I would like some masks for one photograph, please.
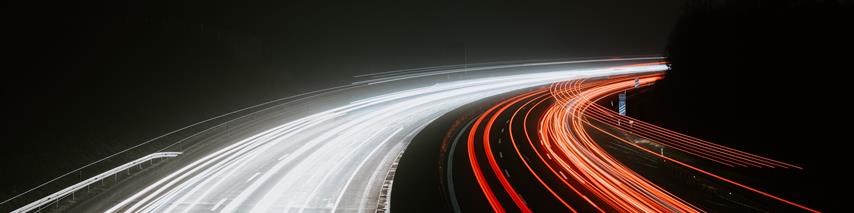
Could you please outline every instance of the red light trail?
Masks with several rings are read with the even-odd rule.
[[[557,83],[504,100],[482,113],[469,129],[467,140],[467,152],[469,161],[477,183],[493,210],[497,212],[513,211],[532,212],[531,208],[520,193],[518,186],[514,185],[493,152],[495,140],[506,130],[515,153],[514,157],[521,161],[524,169],[557,201],[570,211],[577,212],[586,209],[602,212],[610,211],[631,212],[705,212],[698,207],[658,186],[626,166],[611,155],[588,133],[587,129],[595,129],[632,147],[683,167],[772,199],[812,212],[818,211],[712,173],[674,158],[668,157],[611,133],[603,127],[636,135],[648,139],[661,146],[680,151],[693,156],[730,167],[796,169],[801,167],[716,144],[659,127],[639,120],[617,114],[611,110],[597,104],[598,100],[634,87],[637,78],[641,86],[647,86],[662,78],[663,72],[641,75],[626,75],[593,80],[580,80]],[[535,109],[546,109],[541,113],[533,116]],[[507,124],[496,120],[509,117]],[[528,141],[517,141],[515,136],[521,136]],[[512,201],[512,205],[506,205],[503,201]],[[529,149],[533,152],[525,152],[520,149]]]

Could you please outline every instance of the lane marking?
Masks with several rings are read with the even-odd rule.
[[[254,174],[246,181],[247,183],[250,182],[259,175],[260,175],[260,172],[257,172]]]
[[[362,160],[356,168],[351,176],[347,180],[342,188],[340,193],[334,203],[332,207],[332,213],[339,211],[339,206],[345,194],[347,189],[350,185],[356,176],[356,175],[362,168],[365,164],[376,152],[393,138],[401,131],[405,128],[400,127],[392,133],[385,139],[381,142],[370,152]]]
[[[285,154],[276,160],[280,161],[284,159],[290,155],[290,153],[286,153],[288,154]]]
[[[209,210],[214,211],[224,203],[227,199],[228,198],[224,198],[222,199],[213,206],[214,207]]]

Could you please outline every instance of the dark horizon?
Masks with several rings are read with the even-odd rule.
[[[496,61],[659,54],[663,52],[669,29],[676,20],[681,1],[661,3],[626,1],[577,3],[558,1],[520,3],[464,2],[447,1],[352,3],[275,2],[257,3],[147,1],[143,2],[106,1],[91,3],[60,2],[43,6],[18,3],[15,21],[12,64],[4,79],[4,100],[4,112],[14,112],[4,126],[5,135],[13,135],[3,150],[17,150],[4,154],[5,169],[39,172],[36,176],[16,175],[5,178],[30,187],[63,173],[53,169],[69,170],[175,129],[244,107],[295,94],[350,83],[353,75],[411,68]],[[31,168],[34,160],[51,166]]]
[[[558,1],[515,2],[461,1],[316,3],[311,1],[297,2],[231,3],[225,1],[177,2],[106,2],[12,3],[11,56],[3,78],[4,123],[3,179],[11,183],[0,188],[1,200],[81,166],[167,132],[244,107],[295,94],[356,82],[354,75],[404,69],[458,64],[525,60],[656,55],[667,56],[674,69],[660,85],[637,95],[637,102],[630,102],[629,115],[698,137],[800,163],[815,172],[799,181],[814,181],[801,187],[822,210],[838,204],[831,197],[829,184],[821,183],[831,170],[827,162],[837,159],[820,147],[802,147],[798,143],[838,141],[840,136],[817,134],[828,130],[809,125],[837,115],[822,111],[835,106],[838,98],[828,93],[814,95],[815,103],[789,103],[793,96],[815,90],[842,90],[834,76],[843,75],[845,54],[834,51],[850,51],[850,32],[845,32],[851,16],[851,1],[632,1],[580,2]],[[811,69],[832,70],[814,75],[782,75]],[[819,113],[813,116],[780,117],[794,111]],[[736,106],[727,101],[700,104],[696,103],[735,97]]]

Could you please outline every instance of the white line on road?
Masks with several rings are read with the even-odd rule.
[[[404,129],[401,127],[391,134],[384,140],[380,144],[380,146],[377,146],[368,154],[366,156],[359,164],[354,172],[347,180],[341,190],[332,208],[333,213],[337,211],[340,204],[343,198],[348,187],[352,182],[358,172],[370,158],[372,156],[377,152],[382,145],[386,143],[392,139],[398,133]]]
[[[374,147],[367,146],[355,150],[359,153],[370,152],[359,160],[338,162],[327,156],[342,156],[352,151],[347,149],[357,144],[350,139],[362,139],[366,134],[349,128],[387,129],[392,126],[403,127],[397,130],[410,129],[416,123],[435,116],[426,113],[442,113],[464,104],[489,96],[553,82],[593,76],[649,71],[658,71],[654,66],[636,68],[637,70],[596,69],[580,70],[573,69],[548,72],[501,76],[455,81],[433,87],[420,87],[367,98],[355,104],[340,106],[313,114],[309,111],[308,116],[287,123],[235,143],[193,162],[118,204],[108,211],[133,211],[138,209],[156,211],[162,206],[173,202],[173,198],[179,196],[199,196],[185,189],[205,188],[205,196],[209,192],[229,191],[233,188],[240,194],[226,204],[223,200],[215,209],[223,206],[222,212],[231,212],[244,205],[258,211],[264,211],[298,202],[307,203],[299,207],[308,210],[315,208],[329,208],[329,199],[335,199],[331,211],[350,209],[351,202],[341,202],[345,200],[359,199],[358,195],[366,194],[358,190],[376,190],[376,187],[361,187],[365,181],[353,177],[372,171],[361,171],[365,169],[373,169],[375,173],[387,167],[371,160],[384,159],[373,155],[395,155],[399,153],[381,152],[391,145],[408,142],[409,138],[391,139],[394,134]],[[220,181],[229,180],[227,175],[219,175],[218,170],[230,172],[265,172],[250,179],[247,187],[234,187]],[[257,153],[272,154],[255,161],[242,161],[257,165],[275,164],[271,169],[263,170],[229,166],[245,156]],[[295,192],[310,191],[319,186],[310,184],[301,184],[301,178],[333,176],[336,181],[312,181],[323,185],[318,191],[326,196],[304,196]],[[303,143],[294,153],[287,154],[268,151],[272,145],[281,141],[298,141],[292,143]],[[330,126],[320,125],[321,121],[331,120],[347,114],[351,115]],[[342,164],[348,165],[359,164],[349,169],[335,169]],[[278,162],[269,162],[276,154],[281,155]],[[442,107],[427,107],[431,103],[441,103]],[[210,196],[226,196],[232,193],[218,193]],[[296,158],[305,160],[288,162]],[[358,184],[359,188],[347,189]],[[509,131],[502,127],[501,132]],[[378,142],[376,137],[371,144]],[[349,147],[338,146],[343,143]],[[317,170],[320,165],[325,169]],[[282,179],[277,174],[284,174]],[[213,201],[218,199],[203,199]]]
[[[260,174],[260,172],[257,172],[253,175],[246,181],[247,183],[250,182]]]
[[[286,153],[288,154],[285,154],[276,160],[280,161],[284,159],[290,155],[290,153]]]
[[[224,203],[227,199],[228,198],[224,198],[222,199],[213,206],[213,208],[211,208],[211,211],[214,211]]]

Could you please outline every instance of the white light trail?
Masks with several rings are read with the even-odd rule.
[[[429,86],[407,89],[382,95],[370,96],[327,110],[307,115],[239,141],[196,160],[144,188],[113,206],[107,212],[195,211],[252,212],[320,210],[327,211],[373,211],[377,201],[366,196],[377,194],[390,162],[383,161],[389,156],[397,156],[399,150],[393,147],[405,146],[419,130],[440,116],[463,105],[488,97],[526,88],[574,79],[666,70],[666,65],[646,65],[628,67],[573,70],[520,74],[443,82]],[[396,79],[391,77],[369,83],[408,79],[415,74]]]

